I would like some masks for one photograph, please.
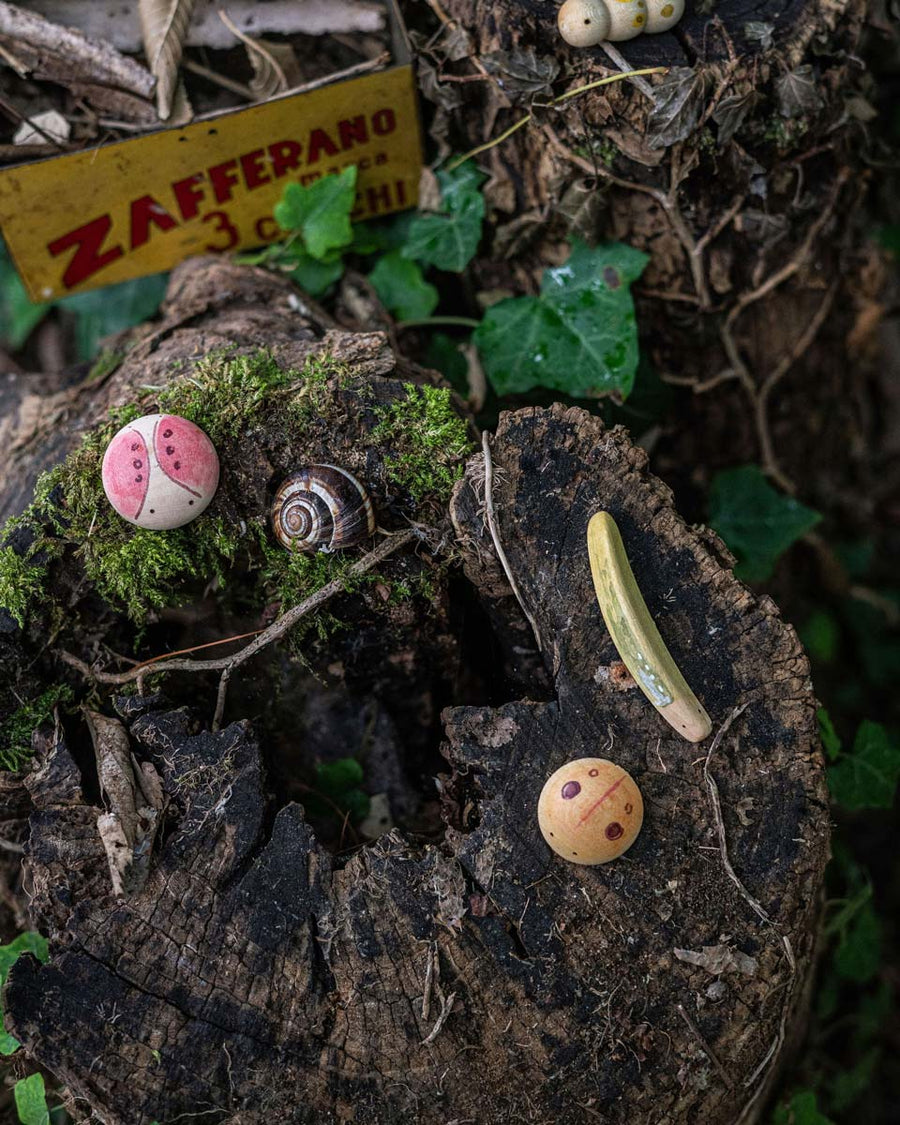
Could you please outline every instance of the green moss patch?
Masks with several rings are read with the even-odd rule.
[[[385,457],[386,473],[390,481],[407,490],[414,500],[420,502],[430,495],[443,502],[449,499],[453,485],[463,472],[462,460],[471,449],[466,423],[452,408],[450,390],[429,385],[417,386],[410,383],[405,385],[407,397],[377,410],[379,421],[373,433],[373,440],[392,446],[392,452]]]
[[[46,575],[46,566],[30,561],[27,555],[23,557],[10,546],[0,547],[0,605],[8,611],[21,628],[24,624],[30,606],[43,599]]]
[[[224,590],[236,565],[258,571],[264,599],[292,606],[346,570],[354,559],[342,554],[287,554],[268,534],[268,512],[247,509],[245,479],[235,464],[209,509],[185,527],[163,532],[138,529],[120,518],[106,501],[101,478],[102,457],[110,440],[125,423],[154,410],[178,414],[196,423],[211,437],[227,467],[229,450],[252,430],[262,434],[277,453],[270,455],[290,462],[291,452],[309,438],[315,449],[341,421],[349,401],[357,411],[370,409],[364,386],[346,401],[342,392],[357,382],[348,370],[326,359],[309,360],[301,370],[282,369],[268,351],[244,355],[223,351],[204,357],[161,390],[150,388],[138,400],[115,409],[61,465],[40,477],[30,509],[0,532],[0,603],[23,625],[53,589],[47,568],[57,559],[80,568],[92,590],[140,624],[151,611],[188,602],[213,580]],[[440,387],[406,385],[404,398],[374,409],[378,420],[370,438],[374,446],[381,446],[384,483],[404,489],[415,503],[444,504],[462,470],[461,460],[470,449],[465,422],[452,409],[450,392]],[[29,548],[12,550],[9,532],[18,529]]]
[[[32,752],[31,742],[32,732],[53,717],[54,708],[60,704],[71,702],[73,694],[70,688],[64,685],[55,685],[36,698],[23,704],[18,710],[0,723],[0,768],[13,771],[21,769],[30,759]]]

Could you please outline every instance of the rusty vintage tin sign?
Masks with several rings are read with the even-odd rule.
[[[280,237],[271,213],[287,182],[307,183],[355,164],[359,170],[354,220],[388,213],[415,205],[422,160],[415,80],[409,61],[392,68],[145,136],[0,171],[0,228],[32,300],[41,301],[161,271],[192,255],[254,247]]]

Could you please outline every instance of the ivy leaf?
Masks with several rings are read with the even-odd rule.
[[[749,582],[762,581],[770,577],[778,557],[799,538],[819,522],[822,516],[801,503],[776,491],[758,466],[750,465],[719,472],[712,481],[709,504],[709,523],[739,560],[734,574]]]
[[[774,44],[774,23],[759,21],[747,21],[744,25],[744,33],[747,39],[752,42],[757,42],[763,50],[769,50]]]
[[[820,707],[817,711],[818,724],[826,756],[831,761],[837,760],[842,749],[842,742],[835,729],[829,714],[824,707]]]
[[[893,742],[882,724],[864,719],[858,728],[852,751],[841,755],[828,771],[828,784],[833,800],[845,809],[854,810],[869,808],[891,808],[900,774],[900,746]]]
[[[101,339],[143,322],[156,314],[164,297],[168,282],[168,274],[164,273],[134,279],[98,289],[65,297],[56,302],[58,306],[75,314],[75,341],[79,360],[89,360],[96,354]]]
[[[2,988],[6,981],[9,971],[23,953],[30,953],[43,963],[49,958],[47,942],[38,932],[25,932],[5,946],[0,946],[0,1001],[2,1001]],[[3,1029],[3,1019],[2,1002],[0,1002],[0,1055],[7,1056],[13,1054],[19,1047],[18,1041]]]
[[[481,355],[485,371],[498,394],[522,392],[538,386],[554,389],[573,396],[592,397],[618,392],[623,399],[631,392],[638,361],[637,334],[630,284],[639,277],[648,259],[644,253],[619,243],[592,248],[573,237],[571,254],[566,264],[544,271],[540,295],[505,299],[490,308],[473,336]]]
[[[21,1125],[49,1125],[50,1120],[43,1075],[38,1072],[16,1082],[14,1089],[14,1095],[17,1113]]]
[[[501,50],[481,56],[481,61],[488,73],[497,78],[499,86],[516,101],[526,100],[521,95],[529,96],[539,93],[549,93],[551,84],[557,76],[560,68],[557,59],[551,55],[539,59],[532,48],[524,51],[505,51]]]
[[[880,920],[871,902],[867,901],[855,914],[844,930],[834,956],[834,966],[840,977],[858,984],[864,984],[873,978],[880,969],[882,949],[882,929]]]
[[[720,145],[727,144],[734,136],[741,127],[749,112],[757,100],[756,92],[752,89],[742,94],[731,95],[722,99],[718,104],[712,114],[712,119],[718,127],[718,141]]]
[[[686,138],[696,126],[704,103],[705,79],[699,68],[676,67],[671,69],[661,83],[654,88],[654,104],[647,121],[647,144],[651,149],[668,147]]]
[[[316,786],[321,792],[331,796],[336,796],[357,786],[363,781],[364,773],[361,765],[355,758],[347,757],[319,764],[316,768]]]
[[[832,1121],[818,1111],[816,1093],[811,1090],[802,1090],[794,1094],[789,1102],[779,1104],[775,1109],[772,1120],[773,1125],[835,1125]]]
[[[839,1114],[846,1111],[869,1090],[884,1055],[880,1046],[873,1046],[862,1054],[851,1068],[837,1072],[829,1084],[828,1102],[831,1109]]]
[[[399,320],[414,320],[429,317],[436,307],[439,299],[437,288],[426,282],[418,264],[403,257],[399,251],[393,251],[380,258],[375,267],[369,275],[369,280],[382,303]]]
[[[27,340],[31,332],[48,312],[51,306],[32,303],[17,272],[2,240],[0,240],[0,342],[13,351],[18,350]]]
[[[453,171],[438,171],[437,178],[441,191],[441,212],[421,212],[410,223],[406,243],[402,249],[403,257],[452,272],[462,271],[476,252],[481,236],[485,205],[480,186],[485,177],[472,162],[468,161]]]
[[[321,260],[325,259],[331,251],[343,248],[351,243],[353,235],[350,220],[350,214],[355,204],[357,171],[356,166],[349,166],[338,174],[326,176],[306,186],[296,183],[288,184],[274,210],[275,220],[283,230],[301,235],[305,248],[312,257]]]
[[[799,117],[814,113],[822,106],[822,98],[816,86],[814,71],[810,64],[805,64],[785,73],[776,82],[776,90],[782,115],[788,118]]]
[[[299,247],[292,247],[288,261],[291,267],[288,271],[288,276],[301,288],[314,297],[321,297],[344,273],[344,264],[341,254],[337,251],[333,251],[320,260],[313,257]]]

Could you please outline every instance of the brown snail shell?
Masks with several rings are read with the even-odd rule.
[[[284,547],[292,551],[332,551],[357,545],[372,535],[375,529],[375,516],[371,500],[365,487],[349,472],[331,464],[317,464],[300,469],[285,478],[276,492],[272,507],[272,523],[275,536]]]

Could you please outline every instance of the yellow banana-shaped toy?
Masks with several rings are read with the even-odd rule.
[[[632,572],[620,533],[614,519],[606,512],[599,512],[590,519],[587,531],[588,552],[595,591],[606,626],[623,662],[638,685],[663,718],[688,741],[698,742],[706,738],[712,730],[709,716],[688,685],[669,652],[652,618]]]

